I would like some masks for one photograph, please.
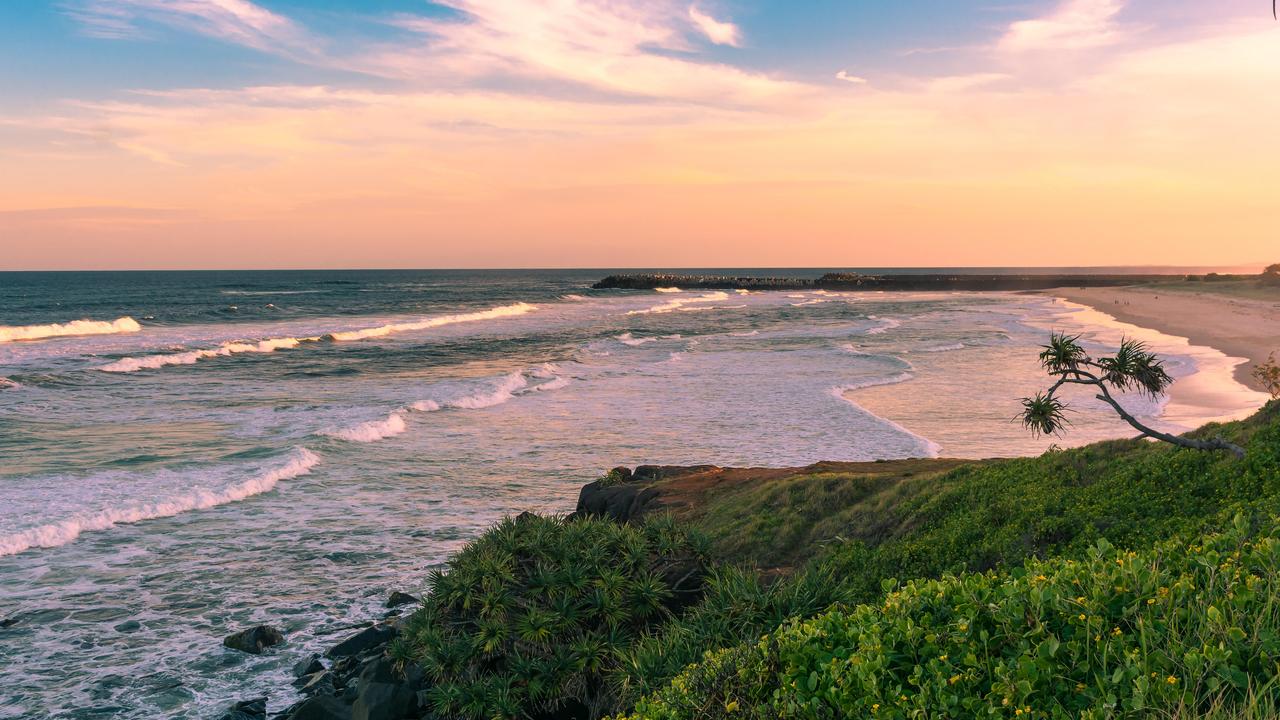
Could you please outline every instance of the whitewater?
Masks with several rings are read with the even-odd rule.
[[[1035,357],[1050,328],[1078,332],[1099,347],[1135,332],[1164,356],[1185,393],[1160,402],[1126,397],[1130,410],[1160,427],[1175,428],[1249,413],[1261,399],[1230,379],[1236,359],[1044,297],[966,294],[592,290],[600,272],[558,271],[200,272],[45,276],[0,287],[0,717],[206,718],[219,716],[231,701],[266,694],[273,713],[294,699],[291,668],[340,628],[382,616],[387,592],[421,592],[427,572],[504,514],[571,511],[580,487],[613,466],[645,463],[792,466],[828,460],[1041,453],[1047,448],[1130,434],[1087,395],[1076,397],[1071,434],[1061,439],[1033,439],[1011,421],[1019,399],[1044,386]],[[220,646],[224,634],[263,621],[286,629],[288,642],[277,651],[248,659]]]

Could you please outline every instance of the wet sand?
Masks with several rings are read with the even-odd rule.
[[[1044,292],[1104,312],[1121,321],[1188,338],[1193,344],[1209,346],[1231,356],[1247,358],[1249,362],[1239,365],[1234,372],[1238,381],[1255,390],[1265,389],[1251,374],[1254,366],[1264,362],[1273,351],[1280,361],[1280,289],[1275,300],[1264,300],[1198,291],[1170,290],[1158,287],[1117,287],[1113,288],[1060,288]]]

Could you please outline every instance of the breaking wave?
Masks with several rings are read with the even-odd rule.
[[[106,508],[92,513],[82,514],[0,537],[0,556],[15,554],[34,548],[56,547],[72,542],[83,532],[107,530],[117,525],[173,516],[188,511],[204,509],[242,500],[252,496],[271,491],[278,482],[308,474],[320,461],[315,454],[304,448],[296,448],[288,462],[221,489],[213,490],[196,486],[187,493],[159,500]]]
[[[385,336],[400,332],[428,329],[459,323],[471,322],[522,315],[537,309],[534,305],[521,302],[477,312],[440,316],[413,322],[388,324],[356,330],[335,332],[323,335],[299,338],[291,337],[266,339],[255,343],[237,342],[224,343],[216,348],[187,351],[182,353],[123,358],[98,368],[107,372],[132,372],[144,369],[153,369],[173,365],[188,365],[206,359],[242,353],[269,353],[279,349],[295,348],[301,344],[325,340],[336,341],[351,341]]]
[[[657,338],[650,337],[640,338],[636,338],[629,332],[627,332],[615,337],[617,340],[626,345],[634,347],[648,343],[655,342]]]
[[[868,319],[876,320],[880,322],[880,326],[871,328],[866,331],[866,335],[872,335],[881,334],[901,326],[902,322],[891,318],[880,318],[871,314]]]
[[[384,419],[364,422],[350,427],[335,430],[323,431],[320,434],[335,438],[352,442],[364,443],[373,442],[403,433],[406,429],[404,419],[399,412],[394,412]]]
[[[17,389],[22,387],[21,383],[18,382],[7,377],[0,376],[0,390]]]
[[[663,314],[683,309],[687,305],[693,303],[700,303],[713,302],[727,299],[729,295],[721,290],[691,298],[678,298],[645,309],[628,311],[627,315],[656,314]]]
[[[62,323],[22,326],[0,326],[0,342],[36,340],[64,336],[97,335],[138,332],[142,329],[138,322],[131,317],[125,316],[112,321],[97,321],[85,319]]]

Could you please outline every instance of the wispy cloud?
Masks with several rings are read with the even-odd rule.
[[[1046,16],[1012,23],[998,42],[998,49],[1009,52],[1077,50],[1094,48],[1118,43],[1125,36],[1116,22],[1116,18],[1125,6],[1125,0],[1064,0],[1053,12]]]
[[[522,81],[526,89],[539,87],[527,82],[561,84],[560,91],[586,91],[656,99],[674,99],[703,104],[761,105],[805,91],[802,85],[697,57],[690,33],[695,31],[717,43],[734,44],[741,38],[735,26],[716,21],[673,0],[647,0],[643,2],[611,2],[607,0],[439,0],[459,13],[460,19],[443,20],[416,16],[398,18],[395,23],[422,36],[418,43],[399,43],[349,60],[351,68],[421,83],[458,83],[477,80]]]
[[[861,85],[869,83],[867,79],[859,76],[853,75],[842,69],[836,73],[835,78],[848,83]]]
[[[284,53],[298,50],[310,45],[305,31],[290,19],[247,0],[80,0],[64,5],[66,13],[80,23],[85,33],[97,37],[121,39],[145,36],[149,25],[174,28],[265,51]]]
[[[688,8],[689,17],[696,27],[707,39],[716,44],[739,47],[742,41],[742,34],[738,26],[730,22],[720,21],[701,10],[694,4]]]

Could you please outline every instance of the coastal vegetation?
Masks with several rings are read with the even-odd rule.
[[[1280,398],[1280,367],[1273,351],[1265,362],[1253,367],[1252,375],[1273,398]]]
[[[1152,712],[1185,717],[1246,709],[1261,717],[1274,708],[1280,621],[1274,602],[1280,556],[1275,515],[1280,504],[1280,404],[1273,403],[1248,420],[1200,429],[1191,437],[1222,436],[1246,449],[1245,459],[1137,440],[1112,441],[1028,458],[983,462],[917,461],[861,464],[855,473],[834,464],[727,486],[677,511],[616,522],[603,519],[523,516],[497,525],[430,578],[430,593],[391,649],[392,659],[426,673],[428,711],[440,717],[599,717],[617,712],[641,718],[877,716],[1025,717],[1137,715]],[[652,485],[661,493],[685,481],[676,477]],[[636,481],[615,472],[604,487]]]
[[[639,489],[657,505],[633,504],[627,517],[514,518],[491,529],[430,578],[430,592],[389,651],[404,674],[424,678],[416,717],[627,718],[634,720],[721,717],[1271,717],[1280,697],[1276,659],[1280,654],[1280,577],[1280,402],[1273,402],[1247,420],[1199,428],[1189,439],[1221,438],[1244,449],[1244,459],[1137,439],[1111,441],[1024,458],[985,461],[927,460],[821,465],[788,471],[735,471],[709,467],[613,473],[596,488],[607,494]]]
[[[392,659],[403,665],[417,663],[431,685],[425,693],[435,716],[464,718],[541,717],[598,717],[617,704],[607,677],[638,635],[666,619],[699,594],[706,556],[705,545],[696,534],[666,518],[656,517],[636,528],[593,518],[563,519],[525,515],[503,521],[454,557],[446,572],[435,571],[429,579],[430,595],[389,649]]]

